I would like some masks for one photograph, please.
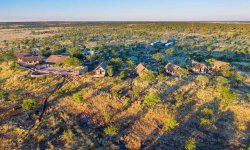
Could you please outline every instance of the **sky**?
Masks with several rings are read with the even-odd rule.
[[[250,21],[250,0],[0,0],[0,22],[32,21]]]

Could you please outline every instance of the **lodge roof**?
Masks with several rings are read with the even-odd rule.
[[[205,68],[206,68],[206,65],[192,60],[192,68],[198,69]]]
[[[220,61],[214,61],[210,63],[214,66],[212,67],[218,67],[219,68],[225,66],[229,66],[230,64],[226,62]]]
[[[144,66],[141,62],[135,69],[136,69],[136,73],[139,74],[143,71],[148,69],[145,67]]]
[[[64,63],[64,62],[68,57],[69,59],[69,56],[55,55],[50,55],[46,60],[47,63],[53,63],[57,64]]]
[[[165,69],[172,72],[178,70],[176,69],[181,68],[179,66],[174,64],[168,63],[165,67]]]
[[[16,52],[16,56],[19,60],[20,59],[24,62],[41,61],[43,61],[43,58],[41,56],[35,55],[34,56],[33,52],[18,52],[17,54]]]

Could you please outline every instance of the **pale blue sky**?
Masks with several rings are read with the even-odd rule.
[[[250,0],[0,0],[0,22],[17,21],[250,21]]]

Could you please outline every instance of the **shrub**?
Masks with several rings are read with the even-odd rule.
[[[205,76],[199,75],[201,76],[199,76],[195,79],[198,84],[202,85],[202,88],[205,89],[205,87],[209,82],[209,78]]]
[[[167,120],[164,124],[163,130],[166,132],[171,130],[172,129],[173,129],[178,126],[179,126],[179,123],[175,120],[170,118],[168,119]]]
[[[27,99],[26,101],[25,99],[22,105],[22,108],[26,110],[28,110],[33,109],[37,107],[37,102],[35,100],[31,99]]]
[[[144,103],[149,106],[153,106],[157,103],[162,101],[161,100],[159,96],[158,95],[158,94],[151,92],[149,94],[145,96],[145,98]]]
[[[175,97],[176,101],[175,105],[178,107],[182,105],[183,97],[183,95],[179,94],[178,93]]]
[[[196,148],[196,142],[194,138],[190,138],[187,142],[185,147],[186,149],[187,150],[195,150]]]
[[[121,66],[122,66],[123,62],[120,58],[111,58],[110,63],[113,67],[113,69],[117,71],[117,69],[118,71]]]
[[[4,91],[1,91],[0,89],[0,101],[4,101]]]
[[[62,139],[68,142],[71,142],[72,141],[74,136],[73,132],[69,129],[65,131],[64,130],[62,137]]]
[[[221,76],[217,76],[219,77],[216,77],[216,83],[219,85],[225,85],[229,83],[228,79]]]
[[[67,51],[71,54],[69,55],[73,55],[72,56],[77,54],[81,54],[81,49],[76,47],[73,47],[71,48]]]
[[[10,68],[12,70],[16,69],[18,65],[17,64],[15,61],[11,63]]]
[[[201,118],[200,121],[200,125],[203,126],[210,126],[211,125],[211,121],[210,120],[205,118]]]
[[[111,92],[112,96],[117,97],[119,97],[119,94],[116,90],[112,89]]]
[[[125,98],[127,99],[123,99],[125,100],[122,102],[123,107],[126,108],[130,105],[130,103],[129,99]]]
[[[155,80],[155,76],[153,72],[151,71],[144,71],[142,74],[141,78],[146,81],[151,82],[153,82]]]
[[[8,97],[8,99],[12,101],[16,101],[20,99],[20,96],[14,93],[10,93]]]
[[[180,76],[187,77],[189,75],[189,71],[188,70],[183,68],[179,68],[177,71],[177,74]]]
[[[159,62],[164,58],[162,54],[161,53],[157,53],[153,55],[152,58],[153,58],[158,62]]]
[[[118,133],[118,128],[115,126],[111,125],[107,127],[104,129],[104,134],[107,135],[111,136],[119,134]]]
[[[74,101],[79,103],[83,102],[84,97],[83,96],[81,93],[75,93],[77,94],[73,94],[73,99]]]
[[[248,101],[250,101],[250,93],[247,94]]]
[[[210,119],[214,116],[212,115],[214,115],[213,110],[212,110],[208,108],[205,108],[201,110],[202,113]]]
[[[139,97],[140,93],[139,89],[135,88],[133,88],[133,90],[132,94],[134,98],[137,97]]]
[[[238,95],[230,91],[229,87],[223,86],[219,86],[219,88],[218,88],[221,95],[221,98],[224,104],[225,105],[227,106],[235,100],[236,100],[237,96]]]
[[[232,82],[233,86],[237,88],[238,87],[242,84],[242,81],[243,83],[245,79],[246,81],[246,77],[240,73],[235,74],[237,75],[232,79]]]
[[[126,79],[126,75],[125,71],[121,71],[119,77],[120,75],[120,79],[123,79],[121,80]]]
[[[170,49],[165,50],[165,54],[172,56],[175,52],[175,49],[174,48],[170,48]]]
[[[78,67],[82,65],[82,63],[78,58],[70,57],[72,58],[68,58],[64,61],[64,65],[67,67]]]
[[[107,66],[107,72],[110,77],[114,76],[113,75],[113,70],[112,66]]]
[[[229,68],[231,67],[226,67],[222,69],[221,68],[220,73],[225,77],[229,77],[234,75],[232,74],[236,73],[234,71]]]

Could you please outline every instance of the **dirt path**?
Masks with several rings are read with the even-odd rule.
[[[67,77],[63,77],[63,81],[57,85],[54,89],[55,90],[51,90],[53,91],[44,99],[43,104],[43,108],[38,120],[39,120],[40,123],[42,119],[46,110],[47,106],[48,99],[58,90],[61,88],[62,88],[66,81]]]

